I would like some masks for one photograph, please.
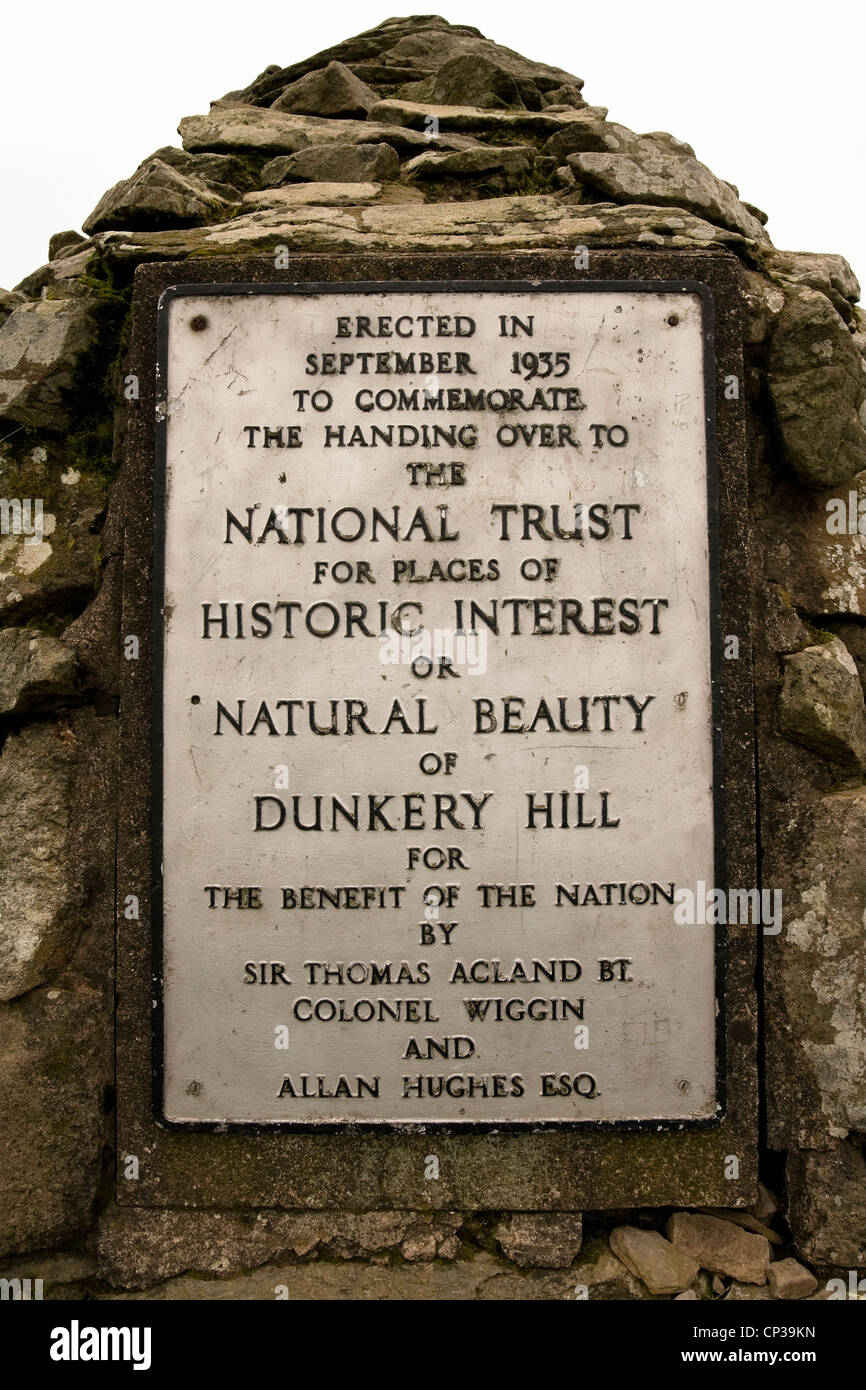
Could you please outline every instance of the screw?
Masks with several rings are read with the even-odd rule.
[[[671,313],[673,314],[669,315],[666,321],[671,327],[677,326],[680,320],[679,317],[676,313]]]
[[[190,328],[196,332],[202,332],[208,327],[208,320],[204,315],[198,314],[191,319],[190,324]]]
[[[197,705],[201,702],[201,698],[197,695],[190,696],[190,701],[193,705]]]

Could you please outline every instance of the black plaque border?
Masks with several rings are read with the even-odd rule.
[[[700,1129],[719,1125],[726,1112],[725,929],[715,926],[715,1113],[705,1117],[683,1118],[478,1121],[474,1120],[256,1121],[180,1121],[168,1119],[164,1110],[163,833],[162,819],[164,750],[163,701],[164,643],[165,517],[170,306],[185,297],[310,296],[333,294],[480,293],[530,293],[691,294],[701,300],[707,471],[708,564],[710,587],[710,658],[713,762],[714,887],[727,891],[725,823],[721,604],[715,361],[715,305],[711,290],[704,281],[684,280],[527,281],[503,280],[268,283],[171,284],[159,298],[156,339],[156,403],[154,437],[154,534],[152,581],[151,694],[151,859],[153,1031],[152,1100],[154,1118],[165,1128],[182,1131],[280,1131],[328,1133],[415,1132],[438,1133],[536,1131],[646,1131]]]
[[[753,1200],[758,1173],[758,1008],[756,974],[758,928],[729,923],[725,936],[726,1112],[716,1122],[625,1129],[623,1122],[566,1122],[566,1128],[494,1126],[490,1132],[451,1126],[337,1127],[174,1128],[155,1119],[153,1107],[153,993],[151,967],[150,674],[157,326],[159,300],[170,288],[278,284],[273,250],[240,257],[219,251],[167,262],[156,247],[150,260],[135,270],[131,342],[124,369],[139,378],[141,399],[122,405],[123,465],[113,490],[110,515],[118,535],[118,600],[102,605],[94,621],[108,652],[130,632],[140,636],[140,661],[119,661],[121,793],[117,805],[116,926],[116,1201],[121,1206],[158,1209],[387,1210],[589,1211],[623,1207],[745,1206]],[[571,249],[491,244],[415,253],[381,248],[291,252],[284,284],[417,284],[549,283],[554,291],[566,281],[699,283],[708,287],[715,301],[721,632],[739,635],[740,660],[722,662],[727,879],[737,885],[761,885],[757,831],[751,630],[752,574],[747,438],[748,413],[743,361],[743,280],[741,264],[729,250],[651,246],[604,246],[602,238],[589,251],[590,273],[582,274]],[[140,920],[127,921],[122,908],[129,892],[140,898]],[[433,1151],[441,1161],[439,1181],[425,1179],[425,1157]],[[132,1180],[124,1161],[129,1154],[140,1159]]]

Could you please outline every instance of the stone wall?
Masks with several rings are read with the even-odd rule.
[[[862,537],[846,513],[866,492],[866,326],[855,276],[841,256],[776,251],[759,212],[670,134],[636,135],[583,101],[581,80],[498,47],[472,29],[429,17],[393,21],[290,68],[274,68],[180,124],[183,149],[161,148],[105,195],[76,232],[52,236],[48,261],[12,291],[0,291],[0,478],[5,499],[41,499],[42,517],[0,536],[0,1273],[45,1278],[47,1293],[170,1298],[273,1298],[281,1285],[294,1297],[503,1298],[594,1297],[808,1297],[831,1276],[866,1264],[866,705],[866,570]],[[114,844],[118,806],[139,791],[116,771],[121,565],[128,518],[112,500],[134,393],[124,371],[134,270],[149,261],[274,254],[281,245],[293,253],[571,250],[576,247],[727,251],[739,261],[746,312],[749,420],[751,568],[754,602],[761,885],[783,890],[784,931],[761,939],[763,1180],[750,1211],[681,1214],[655,1210],[594,1213],[200,1211],[119,1206],[114,1202]]]

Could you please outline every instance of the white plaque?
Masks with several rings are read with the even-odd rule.
[[[157,831],[162,869],[161,1039],[165,1119],[182,1124],[578,1125],[711,1121],[717,1114],[715,933],[705,903],[718,879],[714,800],[712,403],[707,396],[710,300],[698,285],[607,283],[541,287],[485,286],[183,287],[167,292],[161,309],[164,467],[157,482],[157,537],[164,535],[164,587],[158,576],[157,708]]]

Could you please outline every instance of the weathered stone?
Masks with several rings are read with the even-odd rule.
[[[464,131],[468,132],[523,131],[549,135],[589,116],[597,120],[603,120],[607,113],[605,108],[586,107],[581,111],[554,112],[549,110],[535,111],[501,109],[495,110],[464,106],[413,102],[389,98],[377,103],[371,110],[368,117],[371,121],[423,131],[430,117],[435,117],[442,132]]]
[[[82,982],[68,987],[39,989],[12,1003],[0,1005],[0,1113],[3,1117],[3,1143],[0,1147],[0,1253],[51,1249],[88,1229],[101,1178],[101,1160],[104,1138],[103,1089],[109,1076],[110,1017],[101,1010],[98,992]]]
[[[793,1258],[787,1258],[770,1264],[768,1271],[768,1283],[773,1296],[780,1299],[801,1299],[814,1293],[818,1286],[818,1281],[810,1271]]]
[[[263,186],[275,186],[285,182],[308,180],[326,183],[365,183],[382,182],[396,178],[400,167],[399,154],[387,143],[356,144],[335,142],[304,149],[294,154],[269,161],[261,173]]]
[[[72,1251],[37,1252],[13,1259],[4,1259],[0,1268],[0,1276],[9,1280],[31,1280],[31,1291],[36,1287],[32,1281],[42,1280],[42,1296],[44,1300],[61,1299],[76,1299],[85,1297],[89,1291],[89,1286],[96,1273],[96,1261],[89,1253]]]
[[[425,204],[424,192],[419,187],[392,182],[385,184],[361,182],[357,183],[291,183],[244,195],[244,207],[250,210],[270,209],[274,210],[304,207],[329,208],[341,208],[388,204]]]
[[[652,246],[661,249],[692,249],[741,245],[741,238],[680,211],[668,209],[627,208],[616,205],[573,205],[549,194],[410,206],[376,206],[353,212],[338,208],[299,208],[289,211],[269,210],[243,216],[216,227],[154,233],[99,233],[96,238],[101,253],[111,264],[138,263],[151,260],[182,259],[189,255],[273,253],[275,243],[285,243],[300,251],[387,251],[552,249],[568,246]]]
[[[752,1232],[763,1236],[773,1245],[779,1245],[783,1243],[783,1239],[778,1233],[748,1212],[718,1208],[700,1208],[701,1214],[713,1216],[730,1222]]]
[[[862,1271],[866,1266],[866,1162],[856,1143],[837,1141],[829,1151],[792,1150],[788,1155],[786,1166],[787,1190],[787,1216],[797,1253],[806,1261],[821,1268],[833,1267],[845,1271],[852,1269]]]
[[[665,146],[651,137],[641,137],[627,153],[586,152],[568,155],[568,161],[579,181],[595,188],[621,202],[681,207],[757,242],[767,239],[762,226],[744,207],[729,185],[720,180],[691,154]]]
[[[329,117],[354,117],[363,119],[372,106],[378,101],[378,94],[357,77],[349,68],[337,61],[332,61],[325,67],[309,73],[287,86],[272,104],[271,109],[275,110]]]
[[[541,97],[535,84],[525,79],[521,87],[530,100],[524,100],[518,81],[498,62],[477,53],[462,53],[456,55],[441,66],[431,84],[430,98],[437,105],[462,105],[483,108],[541,108]]]
[[[542,146],[542,153],[556,158],[558,162],[563,162],[571,155],[576,153],[617,151],[621,149],[626,139],[628,147],[638,138],[623,127],[585,114],[581,119],[573,119],[549,136]]]
[[[804,745],[817,754],[837,764],[853,774],[866,767],[866,708],[856,664],[844,644],[834,637],[825,642],[784,657],[784,682],[779,701],[779,727],[784,736]]]
[[[61,857],[69,827],[69,786],[75,761],[73,737],[63,723],[37,722],[7,736],[0,759],[0,802],[5,808],[0,824],[0,999],[9,1000],[45,982],[67,957],[80,929],[81,891],[69,880]]]
[[[412,1262],[455,1258],[462,1217],[457,1213],[373,1212],[367,1213],[259,1211],[255,1212],[197,1211],[116,1207],[107,1208],[100,1221],[97,1247],[100,1278],[117,1287],[139,1288],[187,1271],[218,1276],[287,1258],[313,1259],[320,1255],[351,1260],[392,1253]]]
[[[801,846],[786,891],[783,937],[785,949],[779,953],[768,976],[770,1016],[767,1035],[768,1127],[773,1145],[781,1149],[830,1145],[836,1137],[866,1129],[866,966],[863,955],[863,922],[866,909],[866,864],[859,849],[866,836],[866,789],[859,787],[823,797],[815,806],[808,825],[800,830]]]
[[[75,654],[68,646],[46,633],[26,628],[0,629],[0,716],[19,715],[41,709],[48,709],[75,697]]]
[[[744,269],[741,273],[743,298],[746,310],[745,325],[745,339],[748,344],[756,345],[764,343],[770,336],[786,303],[784,292],[764,276],[752,271]]]
[[[408,180],[422,181],[431,179],[476,177],[487,174],[500,177],[504,187],[512,187],[527,175],[534,158],[534,149],[518,146],[485,146],[480,148],[454,152],[427,151],[413,158],[404,167],[402,176]]]
[[[84,237],[77,231],[71,229],[53,234],[49,239],[48,250],[48,258],[49,262],[55,259],[61,251],[70,251],[85,241]]]
[[[417,151],[430,147],[430,140],[427,135],[398,122],[388,123],[371,119],[364,121],[321,118],[259,108],[237,107],[183,118],[178,126],[185,150],[197,152],[253,151],[260,154],[292,154],[315,144],[342,143],[387,143],[401,151]],[[438,144],[447,148],[464,148],[476,143],[466,135],[440,135]]]
[[[495,1224],[494,1235],[503,1253],[518,1266],[560,1269],[570,1265],[580,1250],[582,1242],[582,1216],[578,1213],[514,1213]]]
[[[24,294],[0,289],[0,327],[6,321],[15,309],[26,302]]]
[[[771,341],[769,364],[770,392],[786,461],[796,475],[813,488],[826,488],[854,477],[866,467],[866,365],[847,328],[825,295],[806,287],[790,296]]]
[[[696,1260],[680,1252],[658,1232],[625,1225],[615,1228],[610,1235],[611,1250],[648,1289],[654,1295],[678,1293],[689,1288],[698,1275],[699,1266]]]
[[[725,1296],[725,1301],[769,1301],[773,1297],[768,1287],[733,1281],[730,1286]]]
[[[761,538],[767,577],[783,588],[793,605],[814,617],[848,614],[858,617],[866,614],[866,475],[864,471],[844,486],[817,492],[794,482],[780,484],[773,510],[764,521]],[[787,519],[785,527],[778,527],[773,520],[782,508]]]
[[[0,536],[0,626],[20,625],[34,618],[67,616],[81,609],[93,594],[97,570],[97,555],[100,545],[100,516],[104,509],[108,485],[107,466],[110,462],[110,451],[105,464],[94,457],[95,469],[86,473],[64,464],[68,455],[61,440],[11,454],[11,445],[0,445],[0,475],[4,497],[22,502],[22,532]],[[41,523],[37,524],[38,502],[42,502]]]
[[[697,1261],[701,1268],[711,1273],[726,1275],[743,1283],[762,1285],[766,1283],[768,1266],[770,1261],[770,1245],[764,1237],[745,1231],[729,1222],[715,1217],[685,1212],[672,1214],[667,1224],[667,1237],[677,1249]]]
[[[277,1294],[294,1302],[347,1301],[574,1301],[576,1285],[586,1286],[590,1302],[647,1297],[640,1285],[607,1250],[593,1266],[574,1266],[568,1271],[518,1271],[483,1250],[470,1261],[409,1263],[378,1265],[358,1262],[344,1263],[272,1264],[228,1278],[179,1277],[151,1289],[109,1294],[111,1300],[202,1301],[274,1300]]]
[[[859,301],[861,291],[859,282],[847,260],[840,255],[815,253],[799,253],[772,249],[762,259],[769,273],[783,279],[789,283],[808,287],[823,293],[849,323],[853,317],[851,306]]]
[[[778,1200],[774,1193],[759,1181],[757,1187],[757,1196],[752,1208],[752,1214],[760,1221],[765,1222],[770,1220],[778,1213],[780,1208]]]
[[[145,161],[128,180],[121,181],[106,192],[82,225],[89,234],[109,229],[176,227],[201,225],[227,216],[239,199],[238,194],[229,185],[215,185],[192,173],[174,167],[156,154]]]
[[[73,407],[68,396],[74,384],[75,369],[82,355],[96,340],[97,326],[87,301],[75,299],[26,303],[17,308],[0,328],[0,418],[22,425],[59,432],[69,426]]]

